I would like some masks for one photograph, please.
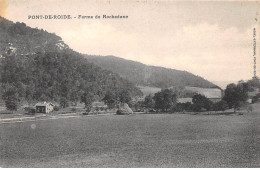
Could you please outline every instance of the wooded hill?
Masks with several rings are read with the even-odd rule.
[[[112,56],[101,56],[85,55],[89,62],[91,62],[103,68],[119,74],[122,77],[127,79],[136,85],[141,86],[146,86],[162,88],[177,87],[183,87],[188,86],[192,87],[211,88],[216,88],[217,86],[201,77],[192,74],[186,71],[182,71],[173,69],[163,68],[164,67],[149,66],[141,63]]]
[[[36,101],[54,101],[59,102],[63,101],[66,103],[70,101],[76,102],[81,100],[85,97],[91,97],[91,100],[98,100],[102,99],[107,91],[117,92],[122,91],[128,91],[133,96],[142,95],[142,92],[127,80],[120,77],[119,75],[103,69],[102,68],[90,63],[80,54],[72,50],[64,43],[60,37],[43,30],[28,27],[23,23],[14,23],[3,18],[0,18],[0,89],[0,94],[4,99],[9,98],[19,101],[24,100],[29,102]]]

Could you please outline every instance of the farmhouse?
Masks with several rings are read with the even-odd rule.
[[[53,112],[54,105],[52,103],[46,102],[39,102],[41,103],[37,103],[35,106],[36,109],[36,113],[45,113],[46,114],[51,112],[52,110]]]

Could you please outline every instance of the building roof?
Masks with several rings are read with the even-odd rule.
[[[50,105],[55,106],[51,103],[49,102],[39,102],[34,105],[36,106],[45,106]]]

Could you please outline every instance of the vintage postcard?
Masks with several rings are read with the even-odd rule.
[[[240,1],[222,0],[216,1],[140,0],[0,0],[0,167],[5,168],[151,168],[254,168],[260,167],[260,83],[259,79],[260,51],[260,27],[259,23],[260,1]]]

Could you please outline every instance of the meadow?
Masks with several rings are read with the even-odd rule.
[[[17,123],[0,123],[0,167],[260,167],[260,126],[259,128],[260,115],[259,110],[251,113],[224,115],[200,115],[178,114],[143,114],[125,115],[95,116],[82,116],[75,118],[65,118],[53,120],[39,120]]]

